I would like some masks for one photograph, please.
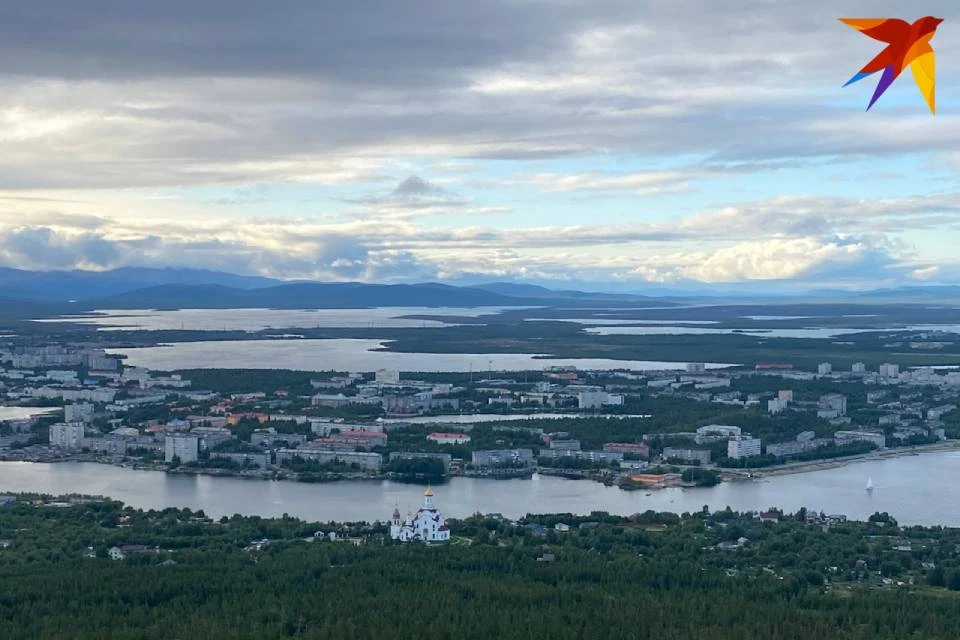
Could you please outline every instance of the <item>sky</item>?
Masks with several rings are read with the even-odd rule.
[[[650,288],[862,289],[960,282],[960,5],[954,0],[845,2],[832,0],[484,0],[360,0],[350,3],[310,0],[201,0],[136,3],[121,0],[0,2],[0,265],[28,269],[109,269],[126,266],[201,268],[286,279],[462,283],[511,281],[641,292]],[[896,17],[911,21],[926,15],[945,18],[932,41],[937,57],[937,115],[931,115],[907,70],[869,112],[865,112],[878,75],[842,89],[842,85],[885,46],[838,22],[838,17]]]

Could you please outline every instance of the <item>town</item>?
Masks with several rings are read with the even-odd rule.
[[[381,476],[432,483],[457,475],[498,478],[527,477],[536,473],[595,479],[627,489],[706,484],[756,473],[866,455],[890,455],[913,447],[949,446],[960,434],[960,371],[927,367],[906,369],[886,362],[873,371],[860,362],[841,372],[825,361],[809,372],[784,364],[757,363],[754,367],[709,368],[695,362],[673,371],[583,371],[569,366],[506,374],[410,374],[392,370],[361,372],[192,371],[190,376],[129,366],[94,344],[8,344],[0,349],[0,386],[8,414],[0,414],[0,459],[39,461],[83,460],[185,473],[225,474],[309,481]]]

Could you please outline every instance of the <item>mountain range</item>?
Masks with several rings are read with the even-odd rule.
[[[689,293],[685,296],[676,291],[671,295],[658,290],[654,296],[550,288],[532,284],[500,282],[459,286],[436,283],[403,284],[329,283],[306,281],[286,281],[257,276],[247,276],[208,270],[161,268],[124,268],[107,271],[32,271],[0,267],[0,306],[14,305],[24,307],[68,304],[75,310],[155,308],[357,308],[381,306],[433,307],[602,305],[635,307],[690,303],[699,300],[715,304],[722,299],[745,302],[747,295]],[[789,298],[816,301],[935,303],[960,301],[960,286],[927,286],[859,292],[829,291],[809,292],[792,296],[769,296],[755,293],[748,298],[780,303]]]
[[[435,283],[404,284],[330,283],[299,281],[294,282],[205,270],[175,269],[126,268],[103,272],[81,271],[34,271],[0,268],[0,304],[45,308],[49,304],[68,304],[76,310],[153,308],[158,309],[189,308],[358,308],[379,306],[456,307],[544,305],[566,302],[573,304],[584,301],[635,306],[653,303],[643,296],[573,291],[555,291],[541,286],[510,283],[495,283],[473,286],[457,286]]]

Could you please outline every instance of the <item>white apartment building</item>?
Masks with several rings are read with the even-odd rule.
[[[732,437],[728,442],[728,457],[736,459],[761,455],[761,440],[748,435]]]
[[[873,443],[879,448],[885,448],[885,436],[883,432],[875,431],[849,431],[839,431],[835,432],[834,437],[837,445],[840,446],[854,442],[860,441]]]
[[[594,409],[602,407],[607,402],[607,393],[603,391],[581,391],[578,395],[578,409]]]
[[[175,457],[182,463],[194,462],[198,460],[199,445],[199,439],[197,436],[168,434],[165,438],[165,462],[173,462]]]
[[[780,413],[786,409],[788,405],[788,401],[778,398],[768,400],[767,407],[769,413],[774,414]]]
[[[697,428],[695,436],[695,443],[702,444],[712,442],[718,442],[729,438],[736,437],[741,435],[741,428],[737,426],[712,424]]]
[[[112,402],[117,392],[117,389],[103,388],[61,388],[45,386],[31,390],[30,395],[35,398],[54,399],[60,399],[64,401],[83,401],[105,403]]]
[[[899,376],[899,365],[895,364],[885,363],[880,365],[879,370],[879,374],[881,378],[894,378]]]
[[[94,405],[89,403],[75,403],[64,406],[64,418],[66,423],[88,423],[92,422],[94,414]]]
[[[375,382],[379,384],[399,384],[400,380],[400,372],[397,370],[390,370],[385,369],[379,370],[375,373]]]
[[[832,372],[832,364],[828,362],[818,364],[818,375],[823,376],[830,375]]]
[[[51,446],[64,449],[81,449],[84,436],[84,425],[81,423],[58,423],[51,426],[49,432],[49,442]]]
[[[820,397],[818,401],[819,414],[826,412],[832,414],[825,417],[836,417],[845,415],[847,410],[847,400],[845,396],[841,394],[827,394]]]

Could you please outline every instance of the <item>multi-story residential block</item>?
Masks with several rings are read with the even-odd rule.
[[[482,450],[472,452],[472,464],[477,467],[491,467],[512,465],[513,466],[533,466],[535,462],[533,451],[530,449],[504,449],[500,450]]]
[[[837,445],[840,446],[854,442],[869,442],[874,444],[879,448],[884,448],[886,443],[884,433],[877,431],[849,430],[845,431],[839,431],[835,432],[834,437]]]
[[[51,446],[59,448],[71,450],[80,449],[83,445],[84,433],[85,429],[83,423],[58,423],[50,426],[49,431],[49,442]]]
[[[728,457],[736,459],[761,455],[761,440],[747,435],[739,435],[728,440]]]
[[[679,460],[685,462],[698,462],[701,464],[709,464],[711,459],[711,453],[709,449],[699,449],[675,447],[664,447],[662,455],[665,460]]]
[[[696,430],[695,441],[699,444],[713,442],[719,442],[729,438],[741,435],[741,428],[737,426],[712,424],[700,427]]]
[[[899,365],[895,364],[885,363],[880,365],[879,370],[879,374],[881,378],[895,378],[899,376]]]
[[[176,459],[185,464],[186,463],[197,461],[199,452],[199,437],[194,435],[172,434],[165,435],[165,462],[172,462]]]
[[[94,413],[94,405],[89,403],[76,403],[64,405],[64,421],[70,423],[74,422],[87,424],[93,421]]]
[[[643,458],[649,457],[649,446],[644,443],[624,443],[611,442],[603,444],[603,451],[616,452],[627,454],[633,454]]]
[[[280,465],[298,459],[313,461],[321,463],[341,463],[349,465],[357,464],[362,469],[372,471],[379,471],[382,465],[382,457],[379,453],[369,452],[355,452],[299,448],[301,449],[281,449],[276,452],[276,463]]]

